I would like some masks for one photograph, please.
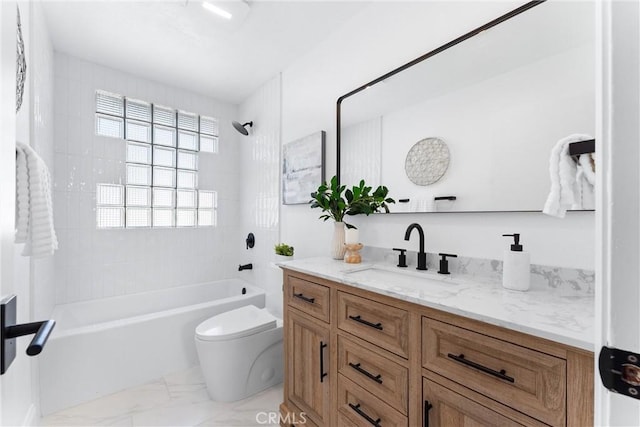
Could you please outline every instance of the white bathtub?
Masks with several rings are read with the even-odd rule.
[[[194,340],[195,327],[206,318],[242,306],[251,304],[261,308],[265,306],[265,292],[238,279],[221,281],[173,288],[150,292],[61,305],[57,305],[52,316],[58,323],[39,358],[41,406],[44,415],[133,386],[158,378],[165,374],[187,368],[198,363]],[[244,287],[246,294],[241,294]]]

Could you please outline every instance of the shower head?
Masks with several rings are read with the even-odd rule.
[[[247,129],[246,130],[246,126],[252,127],[253,126],[253,122],[252,121],[241,124],[237,121],[233,121],[232,123],[235,129],[239,132],[244,135],[249,135],[249,133]]]

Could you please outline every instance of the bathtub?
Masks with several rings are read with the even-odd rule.
[[[40,390],[40,402],[43,415],[159,378],[166,374],[198,364],[194,340],[195,327],[204,320],[214,315],[242,306],[251,304],[263,309],[265,305],[265,292],[236,278],[221,281],[171,288],[163,290],[60,305],[55,308],[52,317],[58,323],[39,358]]]

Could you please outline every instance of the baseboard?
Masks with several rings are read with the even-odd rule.
[[[29,426],[38,426],[39,424],[39,418],[37,409],[35,404],[31,404],[28,409],[24,419],[22,425],[26,427]]]

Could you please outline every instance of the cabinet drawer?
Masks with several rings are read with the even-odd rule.
[[[405,358],[408,358],[408,329],[409,315],[407,311],[346,293],[338,292],[338,324],[339,328]]]
[[[330,288],[322,285],[294,277],[288,276],[286,291],[287,304],[315,317],[329,323],[330,309]]]
[[[497,411],[488,408],[435,382],[423,378],[423,397],[424,401],[423,410],[423,425],[431,427],[452,427],[485,426],[510,427],[514,426],[541,427],[545,425],[521,414],[513,419]]]
[[[423,317],[422,326],[422,362],[424,367],[467,387],[553,426],[565,425],[566,415],[566,361],[561,359],[507,342],[428,318]]]
[[[354,341],[339,334],[338,339],[338,372],[364,388],[399,411],[406,415],[408,403],[408,369],[391,360],[373,352]]]
[[[357,427],[356,423],[351,422],[350,419],[341,413],[338,413],[338,417],[337,426],[340,427]]]
[[[338,415],[349,421],[343,421],[343,425],[352,425],[366,427],[371,427],[371,425],[378,425],[386,427],[399,426],[408,426],[408,418],[350,380],[339,374],[338,385]]]

